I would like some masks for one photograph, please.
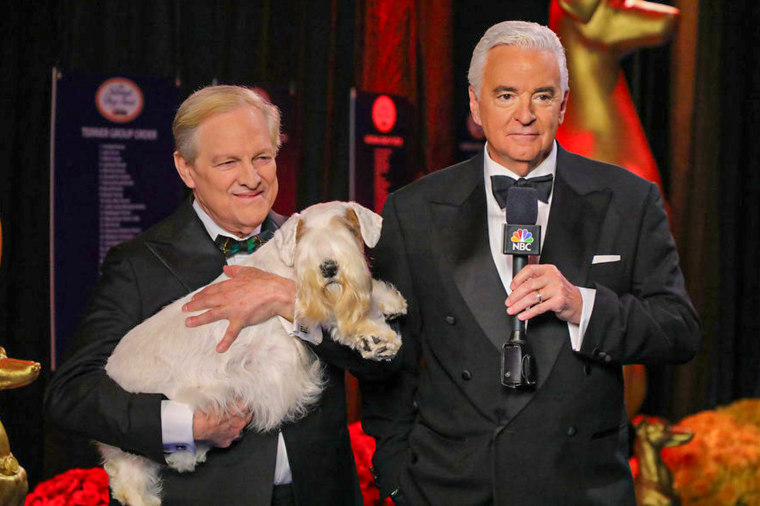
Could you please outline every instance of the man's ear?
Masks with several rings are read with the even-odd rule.
[[[482,127],[482,123],[480,119],[479,112],[479,101],[476,93],[473,87],[469,86],[468,90],[469,96],[469,106],[471,113],[472,117],[476,124]]]
[[[559,124],[562,124],[564,120],[565,115],[568,102],[569,94],[569,90],[568,90],[564,92],[559,115]]]
[[[196,185],[193,176],[193,171],[192,167],[182,156],[177,150],[173,153],[175,167],[180,177],[188,188],[194,189]]]

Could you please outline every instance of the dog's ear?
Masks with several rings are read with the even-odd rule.
[[[370,210],[354,202],[348,202],[349,210],[354,212],[358,220],[362,237],[365,243],[369,247],[374,247],[377,243],[379,239],[382,226],[382,217]]]
[[[295,213],[278,229],[273,238],[279,254],[284,264],[290,267],[294,265],[294,260],[297,232],[300,221],[300,215]]]

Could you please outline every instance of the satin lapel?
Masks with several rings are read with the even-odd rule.
[[[165,222],[163,228],[159,230],[153,239],[146,242],[147,246],[152,252],[180,282],[189,292],[193,291],[215,279],[222,272],[222,268],[225,264],[224,256],[214,244],[200,220],[192,208],[190,201],[186,201],[170,219]]]
[[[488,240],[488,227],[482,170],[482,158],[478,157],[472,161],[473,166],[467,167],[468,174],[463,174],[463,187],[472,189],[462,202],[455,201],[443,202],[431,202],[431,211],[437,227],[439,240],[437,245],[444,258],[444,269],[451,268],[453,280],[471,312],[492,344],[499,350],[508,336],[509,323],[504,304],[506,294],[493,261]]]
[[[611,196],[610,190],[602,188],[593,188],[593,182],[586,181],[581,167],[582,159],[559,148],[556,178],[544,248],[541,255],[541,264],[554,264],[569,281],[578,286],[584,286],[587,278],[593,255],[598,249],[601,229],[606,216]]]
[[[147,246],[189,292],[193,291],[207,284],[220,275],[226,262],[223,255],[215,245],[192,207],[192,199],[188,199],[163,226],[161,230],[157,232],[152,240],[147,241]],[[286,221],[286,217],[271,211],[262,225],[262,230],[275,232]]]

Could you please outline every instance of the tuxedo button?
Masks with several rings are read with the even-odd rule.
[[[567,430],[567,435],[571,437],[577,434],[577,430],[574,426],[570,426]]]
[[[595,349],[592,352],[592,356],[596,358],[601,358],[601,357],[603,354],[603,352],[597,348],[593,348]]]
[[[472,379],[472,375],[470,371],[466,369],[464,371],[463,369],[461,376],[463,380],[468,381]]]
[[[445,318],[446,323],[450,325],[455,325],[456,323],[456,319],[455,317],[451,315],[447,315]]]
[[[591,375],[591,367],[588,363],[583,366],[583,370],[584,374],[588,376]]]

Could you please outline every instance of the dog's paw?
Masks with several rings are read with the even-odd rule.
[[[386,320],[391,320],[407,314],[407,302],[398,290],[388,283],[378,280],[373,280],[373,286],[372,297],[378,309],[383,315]]]
[[[401,338],[390,328],[383,332],[379,332],[371,334],[359,336],[358,341],[357,348],[363,358],[372,360],[383,361],[391,360],[397,353],[401,345]]]

